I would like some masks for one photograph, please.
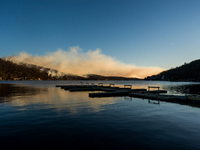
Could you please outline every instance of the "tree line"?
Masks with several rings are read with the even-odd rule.
[[[64,74],[64,72],[62,76],[53,76],[47,72],[52,71],[52,69],[40,67],[35,65],[26,64],[20,63],[22,64],[17,64],[11,61],[10,61],[0,58],[0,79],[5,80],[139,80],[136,78],[131,78],[112,76],[104,76],[93,74],[89,74],[85,76],[86,77],[70,74]],[[58,71],[53,69],[54,73],[58,73]]]
[[[147,80],[158,80],[175,81],[200,81],[200,59],[198,60],[196,60],[189,63],[185,63],[181,66],[164,71],[156,75],[151,76],[144,78]]]
[[[80,79],[80,81],[83,77],[71,75],[55,76],[49,75],[48,72],[51,69],[45,68],[42,72],[39,66],[32,65],[29,67],[28,68],[26,64],[18,64],[14,63],[11,61],[5,60],[0,58],[0,78],[3,80],[76,80]]]

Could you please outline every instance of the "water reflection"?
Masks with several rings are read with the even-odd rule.
[[[148,99],[148,103],[153,104],[160,105],[160,101],[158,100],[152,100]]]
[[[101,99],[97,98],[89,98],[88,96],[88,92],[72,92],[66,91],[62,89],[58,88],[48,88],[48,95],[40,95],[40,97],[44,97],[43,100],[43,102],[47,104],[52,104],[47,106],[56,108],[57,111],[63,111],[67,110],[71,115],[77,115],[81,113],[83,113],[83,111],[90,112],[98,112],[104,109],[103,106],[112,104],[116,102],[117,98],[105,98]]]
[[[70,92],[59,88],[55,88],[55,84],[73,84],[80,81],[73,82],[71,81],[69,82],[66,81],[58,83],[59,82],[50,82],[50,84],[47,82],[31,82],[28,84],[29,86],[14,84],[0,84],[0,103],[8,102],[14,106],[27,106],[18,108],[21,109],[52,109],[58,112],[65,111],[69,114],[74,115],[82,114],[84,112],[99,112],[105,109],[105,106],[113,104],[122,99],[122,98],[118,97],[94,98],[88,98],[88,94],[92,92]],[[159,82],[137,81],[103,81],[104,85],[108,84],[113,83],[117,86],[123,87],[125,83],[131,85],[133,89],[142,88],[146,88],[150,85],[159,86],[163,89],[168,90],[168,94],[172,94],[176,93],[181,94],[190,93],[194,93],[199,94],[200,85],[198,84],[179,83],[163,82]],[[124,97],[125,100],[132,100],[132,98],[128,97]],[[99,81],[94,81],[96,85]],[[149,102],[152,103],[152,101]]]
[[[106,98],[102,99],[96,98],[89,98],[88,96],[88,92],[76,92],[76,93],[63,90],[63,89],[52,87],[46,88],[48,87],[37,87],[27,86],[8,84],[0,84],[0,88],[1,92],[0,97],[0,103],[3,103],[8,102],[13,106],[22,106],[18,108],[21,110],[34,109],[53,109],[58,112],[61,111],[67,111],[69,114],[73,115],[77,115],[81,113],[83,113],[83,111],[90,112],[98,112],[102,110],[103,110],[103,106],[112,104],[116,102],[118,98]]]
[[[0,103],[7,102],[28,96],[32,96],[37,95],[43,92],[43,93],[47,91],[48,90],[40,88],[25,86],[23,86],[11,84],[0,84]]]
[[[186,84],[184,85],[169,86],[164,87],[169,91],[174,93],[187,94],[196,94],[200,95],[200,84]]]
[[[88,98],[88,92],[70,92],[54,86],[43,86],[41,81],[41,84],[35,84],[31,86],[7,85],[1,85],[1,101],[8,99],[7,103],[1,103],[0,116],[0,131],[1,147],[4,146],[9,149],[7,146],[13,146],[12,148],[22,147],[23,149],[27,148],[44,149],[54,148],[81,149],[81,148],[88,149],[167,149],[193,149],[199,149],[200,122],[198,118],[200,117],[200,109],[165,102],[158,104],[158,101],[144,99],[125,97]],[[143,83],[142,85],[148,86]],[[132,83],[132,85],[138,86]],[[155,85],[151,83],[149,85]]]

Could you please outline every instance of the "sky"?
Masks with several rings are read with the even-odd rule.
[[[200,0],[0,0],[0,57],[7,57],[14,56],[14,60],[38,64],[47,67],[52,67],[60,71],[78,74],[93,73],[97,73],[107,75],[119,75],[141,77],[157,73],[161,71],[188,63],[199,58],[200,54]],[[140,73],[135,73],[139,70]]]

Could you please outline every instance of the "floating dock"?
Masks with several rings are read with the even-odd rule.
[[[165,90],[160,90],[160,87],[154,86],[148,86],[148,90],[146,89],[132,89],[132,85],[124,85],[124,88],[116,87],[115,84],[110,83],[108,86],[103,85],[103,83],[99,83],[98,85],[94,85],[93,82],[90,86],[89,84],[83,85],[56,85],[56,87],[59,87],[65,90],[69,90],[71,92],[91,91],[100,91],[102,92],[94,93],[89,93],[89,97],[95,98],[96,97],[109,97],[124,96],[135,97],[139,98],[163,101],[170,102],[180,102],[196,104],[200,104],[200,96],[196,96],[192,95],[188,96],[172,95],[170,95],[164,94],[168,92]],[[158,89],[156,90],[150,90],[152,89]]]
[[[130,95],[128,96],[133,97],[145,98],[148,99],[166,101],[173,102],[171,101],[177,100],[186,102],[187,98],[187,96],[171,95],[165,95],[155,94],[147,92],[144,93],[140,92],[133,92],[128,94]]]
[[[89,97],[107,97],[120,96],[128,96],[129,95],[129,91],[116,91],[114,92],[97,93],[89,93]]]

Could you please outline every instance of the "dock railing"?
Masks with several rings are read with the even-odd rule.
[[[156,94],[159,94],[159,88],[161,87],[152,86],[148,86],[148,90],[149,92],[151,88],[157,88],[158,89],[158,93]]]
[[[103,83],[98,83],[98,86],[103,86]]]
[[[111,83],[109,84],[111,87],[115,87],[115,84]]]
[[[132,88],[132,85],[124,85],[124,88]]]

